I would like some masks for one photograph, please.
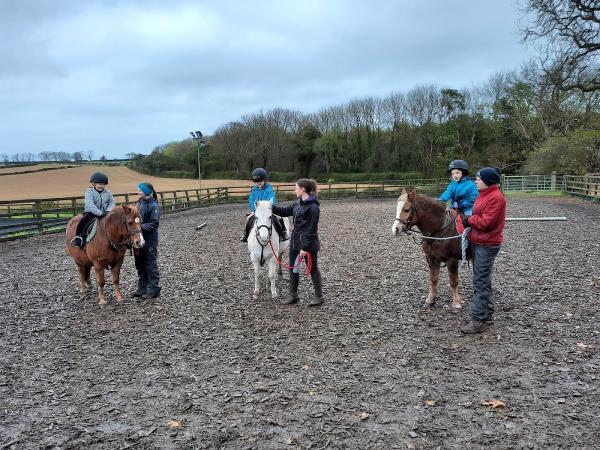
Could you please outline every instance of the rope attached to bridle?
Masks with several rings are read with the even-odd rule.
[[[298,255],[297,263],[293,266],[288,265],[283,261],[277,257],[277,251],[276,253],[270,238],[269,242],[273,255],[276,261],[276,263],[289,270],[294,270],[300,266],[303,260]],[[306,256],[306,275],[309,276],[312,272],[312,257],[310,253],[306,253],[305,258]]]

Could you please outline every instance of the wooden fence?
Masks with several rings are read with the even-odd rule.
[[[83,211],[84,196],[58,198],[0,201],[0,241],[40,234],[50,233],[64,230],[69,219]],[[372,197],[396,197],[403,188],[416,188],[419,192],[438,195],[448,183],[448,179],[443,179],[417,179],[393,182],[367,183],[340,183],[319,185],[319,199],[328,199]],[[187,210],[193,208],[233,202],[246,202],[249,192],[249,187],[221,187],[213,188],[167,191],[157,193],[163,214]],[[575,176],[554,177],[550,176],[503,177],[503,190],[562,190],[566,193],[579,195],[594,199],[600,199],[600,176],[583,177]],[[285,201],[294,199],[294,184],[280,184],[274,186],[278,199]],[[137,193],[113,194],[118,205],[134,203],[137,199]]]
[[[55,198],[0,201],[0,241],[24,237],[32,235],[51,233],[64,230],[69,219],[83,211],[84,196]],[[168,191],[158,192],[158,199],[163,214],[187,210],[193,208],[233,202],[246,202],[249,194],[249,187],[220,187],[212,188]],[[319,198],[330,199],[352,197],[378,197],[397,196],[403,187],[417,187],[421,192],[434,193],[441,189],[448,180],[428,179],[421,179],[394,183],[342,183],[319,186]],[[279,200],[293,200],[295,184],[280,184],[273,186]],[[137,199],[137,193],[118,193],[113,195],[117,204],[133,204]]]

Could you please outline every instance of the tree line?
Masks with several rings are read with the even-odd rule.
[[[178,176],[197,176],[200,158],[203,175],[247,177],[253,167],[260,166],[282,173],[284,178],[299,175],[321,178],[340,173],[372,174],[376,178],[398,177],[400,173],[436,176],[443,174],[449,161],[459,158],[467,160],[473,166],[493,165],[501,167],[506,173],[547,173],[552,170],[576,174],[600,172],[600,8],[594,0],[525,0],[522,12],[527,21],[521,28],[523,42],[538,45],[540,57],[516,70],[496,74],[480,85],[465,89],[423,84],[404,92],[391,93],[387,96],[359,98],[308,114],[280,108],[248,114],[219,128],[200,150],[191,139],[156,147],[149,156],[134,155],[132,166],[142,172]]]
[[[546,173],[552,170],[577,174],[600,171],[600,91],[585,92],[575,89],[563,90],[538,64],[530,63],[519,70],[494,75],[485,84],[460,90],[432,85],[417,86],[405,92],[393,93],[385,97],[364,97],[308,114],[280,108],[248,114],[217,129],[200,151],[203,176],[226,176],[247,177],[252,168],[259,166],[291,176],[335,177],[342,173],[370,173],[390,178],[402,173],[436,176],[444,174],[449,162],[454,159],[465,159],[473,166],[494,165],[502,168],[506,173],[527,172]],[[159,146],[148,156],[134,155],[132,166],[143,173],[197,177],[198,148],[193,140],[188,139]]]

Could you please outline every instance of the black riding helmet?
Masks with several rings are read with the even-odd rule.
[[[90,182],[93,183],[99,183],[108,184],[108,177],[105,173],[101,172],[98,171],[93,173],[90,178]]]
[[[252,174],[252,178],[254,182],[258,182],[263,181],[267,179],[268,175],[267,171],[263,168],[257,168],[253,170]]]
[[[467,162],[463,160],[454,160],[449,164],[448,168],[448,172],[450,172],[455,169],[458,169],[462,171],[464,175],[468,175],[469,171],[469,167]]]

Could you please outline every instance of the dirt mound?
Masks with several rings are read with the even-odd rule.
[[[330,448],[595,448],[600,434],[598,325],[600,207],[572,199],[509,199],[509,216],[568,216],[568,223],[519,222],[507,224],[506,242],[497,260],[494,276],[496,324],[479,336],[461,336],[458,330],[469,314],[453,315],[446,272],[442,276],[437,307],[425,314],[420,307],[427,291],[427,269],[420,248],[410,238],[390,236],[395,208],[394,200],[323,201],[320,231],[323,246],[320,262],[324,278],[326,302],[320,309],[306,307],[312,293],[306,276],[301,277],[301,304],[286,308],[264,294],[260,301],[252,301],[253,277],[245,246],[237,243],[246,207],[234,205],[200,209],[163,218],[159,254],[163,291],[159,301],[127,301],[99,310],[96,295],[79,299],[75,266],[65,253],[62,235],[44,236],[0,244],[0,324],[0,394],[3,416],[0,428],[0,445],[4,448],[214,448],[241,449]],[[127,256],[122,277],[125,294],[135,289],[134,261]],[[468,269],[461,271],[461,293],[467,301],[473,292]],[[285,294],[287,273],[278,288]],[[200,231],[194,229],[200,221],[209,224]]]

